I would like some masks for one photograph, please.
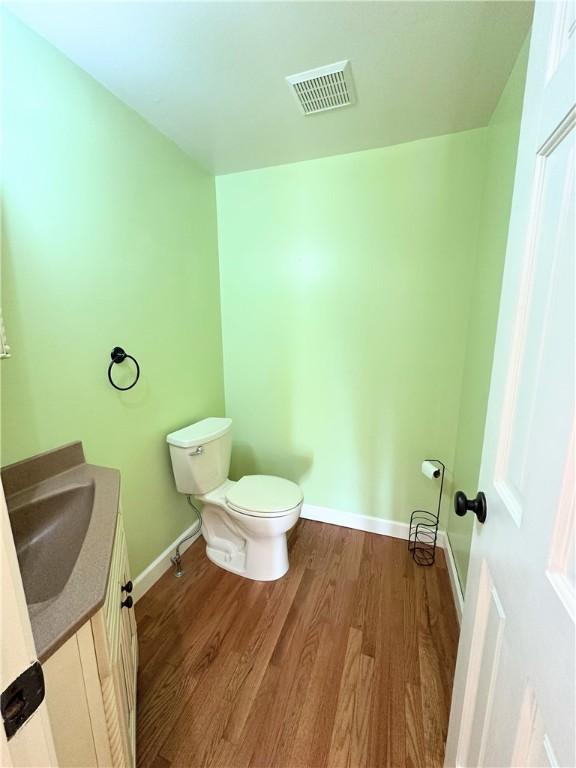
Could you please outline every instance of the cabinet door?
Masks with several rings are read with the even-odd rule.
[[[135,616],[133,608],[123,608],[121,612],[120,623],[118,660],[120,665],[123,684],[123,698],[125,715],[133,764],[135,759],[136,713],[136,690],[138,651]],[[124,550],[122,556],[122,586],[130,581],[129,567],[125,543],[122,542]]]
[[[121,607],[130,595],[122,589],[130,579],[122,516],[119,515],[111,564],[107,594],[104,609],[92,621],[93,629],[96,640],[96,647],[114,768],[129,768],[135,765],[135,723],[137,648],[136,625],[133,607]]]

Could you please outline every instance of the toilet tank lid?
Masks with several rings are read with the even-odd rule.
[[[167,435],[166,439],[169,444],[179,447],[187,448],[198,446],[222,436],[231,429],[232,421],[230,418],[209,417]]]

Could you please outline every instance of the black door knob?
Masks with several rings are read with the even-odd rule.
[[[460,491],[456,491],[454,499],[454,505],[455,511],[458,516],[464,516],[468,511],[472,511],[476,516],[480,523],[484,523],[487,516],[487,508],[486,499],[484,493],[480,491],[477,494],[476,498],[472,500],[468,500],[464,492]]]
[[[133,598],[129,595],[125,600],[121,602],[121,607],[126,608],[132,608],[133,604]]]
[[[124,591],[128,594],[132,593],[133,588],[133,584],[131,580],[121,587],[121,590]]]

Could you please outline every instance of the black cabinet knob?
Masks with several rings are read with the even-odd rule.
[[[472,511],[476,516],[480,523],[484,523],[487,516],[487,508],[486,499],[484,493],[479,491],[475,499],[469,501],[468,499],[463,491],[456,491],[454,499],[454,503],[455,513],[459,516],[464,516],[468,511]]]
[[[121,602],[121,607],[126,608],[132,608],[133,606],[133,598],[129,595],[125,600]]]
[[[121,590],[124,591],[128,594],[132,593],[133,588],[133,584],[131,580],[121,587]]]

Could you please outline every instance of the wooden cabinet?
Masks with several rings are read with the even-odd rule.
[[[104,606],[43,664],[46,686],[46,699],[55,742],[59,765],[72,768],[98,766],[118,768],[133,768],[135,764],[136,705],[136,686],[138,655],[137,633],[133,607],[121,606],[130,597],[123,589],[130,579],[122,515],[119,514]]]

